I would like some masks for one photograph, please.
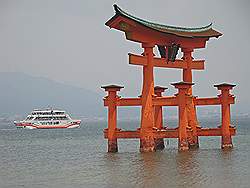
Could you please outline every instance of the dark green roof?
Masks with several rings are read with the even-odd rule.
[[[172,83],[170,84],[174,86],[185,85],[194,85],[194,83],[190,82],[186,82],[180,81],[182,82]]]
[[[193,28],[172,26],[166,25],[150,22],[134,16],[124,11],[119,7],[115,4],[114,7],[116,14],[116,15],[111,18],[107,23],[106,21],[106,25],[109,25],[109,22],[119,16],[125,17],[134,21],[142,25],[155,30],[158,31],[165,33],[172,34],[179,36],[186,37],[218,37],[222,35],[222,34],[212,29],[212,23],[202,27],[195,27]]]
[[[104,86],[102,86],[100,87],[104,89],[111,88],[116,88],[120,89],[125,88],[123,86],[115,85],[108,85]]]
[[[236,85],[235,84],[223,83],[221,84],[217,84],[213,86],[215,87],[235,87]]]
[[[159,89],[160,90],[164,90],[169,89],[167,87],[157,86],[154,87],[155,90]]]

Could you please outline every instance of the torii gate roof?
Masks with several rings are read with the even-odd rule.
[[[153,30],[158,31],[162,33],[175,35],[180,37],[195,38],[203,38],[218,37],[222,35],[223,34],[213,29],[212,28],[212,22],[208,25],[201,27],[194,27],[192,28],[172,26],[155,23],[144,20],[140,18],[138,18],[124,11],[119,7],[118,7],[115,3],[114,8],[116,14],[109,20],[104,24],[110,27],[116,27],[113,25],[119,17],[123,17],[135,22],[143,26]],[[123,31],[123,28],[119,29]]]
[[[133,16],[126,12],[116,5],[114,5],[115,13],[115,15],[104,24],[108,26],[122,31],[125,31],[126,35],[130,33],[135,33],[135,31],[142,31],[143,33],[143,27],[147,33],[149,32],[158,32],[160,37],[160,35],[165,38],[164,36],[165,34],[168,38],[172,35],[174,37],[185,39],[202,39],[207,40],[211,37],[215,37],[217,38],[223,34],[217,31],[212,28],[212,22],[208,25],[201,27],[188,28],[186,27],[179,27],[166,25],[150,22],[137,17]],[[126,36],[128,39],[136,41],[134,37]]]

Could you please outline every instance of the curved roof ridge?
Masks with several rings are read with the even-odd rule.
[[[138,22],[139,22],[144,25],[150,27],[152,27],[160,29],[165,29],[174,31],[189,32],[202,32],[206,31],[210,29],[212,29],[212,23],[209,24],[205,26],[199,27],[186,27],[172,26],[166,25],[150,22],[134,16],[122,10],[118,5],[115,4],[113,5],[115,10],[116,14],[119,14],[132,19]]]

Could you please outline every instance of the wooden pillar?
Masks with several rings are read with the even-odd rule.
[[[117,107],[116,102],[118,98],[117,93],[119,91],[124,87],[114,85],[110,85],[108,86],[103,86],[100,88],[106,89],[104,90],[108,92],[108,96],[105,97],[108,99],[108,152],[118,152],[117,138],[115,137],[115,133],[117,129]]]
[[[201,128],[200,127],[198,123],[197,117],[195,104],[194,103],[194,99],[195,97],[189,94],[186,95],[188,95],[187,106],[187,112],[188,126],[187,128],[191,130],[191,133],[189,137],[188,135],[188,140],[189,148],[199,148],[199,139],[197,135],[197,128]]]
[[[162,106],[155,106],[154,109],[154,115],[155,127],[158,129],[163,129],[163,111]],[[155,139],[156,149],[159,150],[163,150],[165,147],[164,143],[164,139],[162,138],[157,138],[159,139]],[[155,88],[154,86],[155,97],[162,97],[162,93],[168,88],[157,86]]]
[[[221,126],[222,134],[221,147],[222,149],[227,148],[231,148],[233,147],[232,140],[230,132],[230,105],[228,99],[231,96],[230,91],[236,85],[229,84],[223,83],[225,84],[213,85],[219,89],[217,90],[221,90],[221,94],[219,96],[221,100],[221,119],[222,123]]]
[[[179,123],[178,126],[178,147],[179,151],[184,151],[189,149],[188,139],[187,130],[188,123],[187,112],[187,98],[188,92],[191,87],[193,84],[194,83],[184,82],[181,82],[177,83],[171,84],[178,89],[177,99],[178,103]]]
[[[190,98],[187,106],[188,126],[187,128],[192,129],[192,133],[188,139],[189,147],[192,148],[198,148],[199,146],[199,140],[197,134],[197,127],[201,128],[200,127],[197,119],[196,108],[193,99],[194,99],[192,91],[192,87],[191,86],[188,90],[188,94],[190,95]],[[187,68],[185,69],[183,69],[183,82],[187,82],[191,83],[193,82],[192,77],[192,67],[191,69],[192,61],[193,57],[192,56],[193,49],[182,48],[183,55],[183,59],[187,64]]]
[[[182,49],[183,55],[182,59],[187,63],[187,68],[185,69],[183,69],[183,82],[188,82],[192,83],[193,79],[192,81],[192,67],[191,69],[192,59],[193,59],[192,56],[193,49],[182,48],[184,49]],[[188,91],[188,93],[192,95],[192,86]]]
[[[143,43],[142,46],[144,48],[144,52],[143,54],[147,59],[147,65],[143,65],[143,76],[142,97],[142,101],[141,118],[140,147],[140,151],[143,152],[151,152],[156,150],[153,134],[154,120],[154,112],[152,100],[154,93],[154,79],[153,68],[153,64],[152,60],[154,55],[153,53],[153,49],[154,45],[153,44]]]

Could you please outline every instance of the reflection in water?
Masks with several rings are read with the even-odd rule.
[[[120,184],[120,179],[119,179],[121,175],[120,175],[119,171],[121,162],[121,158],[120,158],[118,153],[106,153],[104,156],[105,161],[104,166],[105,164],[106,171],[104,172],[106,177],[104,180],[104,184],[111,188],[120,187],[122,182]]]
[[[187,152],[178,152],[178,154],[176,156],[176,166],[178,173],[178,177],[177,179],[180,185],[183,185],[189,187],[193,187],[198,186],[202,183],[205,183],[206,179],[207,179],[205,174],[202,174],[201,170],[200,172],[200,165],[198,159],[197,161],[198,150],[191,150]]]
[[[160,152],[156,153],[142,153],[139,155],[140,159],[140,166],[141,166],[138,170],[138,178],[137,185],[140,186],[145,187],[145,186],[149,187],[153,187],[153,185],[159,185],[161,181],[161,177],[159,169],[161,165],[161,161],[160,158],[162,157],[162,153]]]
[[[220,156],[218,161],[218,165],[220,168],[220,170],[216,172],[217,174],[217,178],[218,178],[224,182],[223,185],[224,186],[231,187],[229,186],[234,187],[236,186],[234,182],[234,177],[233,173],[232,164],[234,159],[233,154],[234,150],[232,149],[228,149],[224,150],[218,150],[218,155]],[[218,185],[222,184],[221,181],[217,181],[216,184]]]
[[[152,153],[120,153],[112,154],[108,153],[104,155],[106,172],[105,177],[106,175],[105,183],[106,187],[124,187],[128,186],[137,187],[142,187],[144,188],[157,186],[158,187],[227,187],[232,187],[234,184],[234,180],[233,171],[229,172],[226,171],[231,170],[233,160],[232,151],[225,151],[217,149],[211,150],[200,150],[202,149],[195,150],[191,150],[187,152],[179,152],[176,150],[171,149],[169,150],[165,149],[164,151]]]

